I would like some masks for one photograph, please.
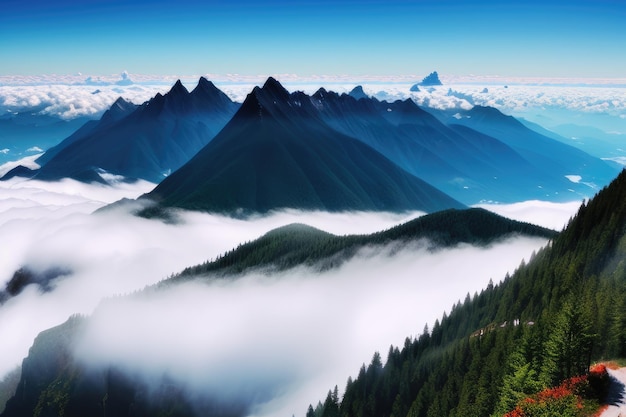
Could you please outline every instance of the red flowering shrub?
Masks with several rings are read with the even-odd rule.
[[[584,404],[582,399],[594,395],[594,390],[590,385],[591,374],[595,378],[607,373],[606,369],[598,367],[593,369],[589,377],[587,375],[579,376],[567,379],[557,386],[552,388],[548,388],[536,394],[521,401],[514,410],[507,413],[503,417],[549,417],[553,416],[572,417],[579,417],[583,415]]]
[[[570,378],[564,381],[558,386],[546,389],[533,396],[520,401],[515,409],[504,415],[504,417],[550,417],[554,416],[569,417],[581,417],[585,415],[590,415],[589,410],[585,410],[584,398],[598,398],[598,387],[603,387],[608,378],[605,365],[601,364],[591,368],[589,375],[579,376]]]

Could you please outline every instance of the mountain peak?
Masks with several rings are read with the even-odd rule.
[[[189,93],[189,91],[185,88],[180,79],[176,81],[176,82],[173,86],[168,93],[168,95],[176,95],[174,96],[181,95],[185,95]]]
[[[443,85],[438,76],[438,75],[437,71],[434,71],[425,77],[423,79],[418,85],[425,86],[438,86]]]
[[[134,110],[136,107],[133,103],[126,101],[123,97],[118,97],[114,103],[110,107],[102,116],[101,120],[105,122],[110,121],[114,121],[120,119]]]
[[[263,86],[261,90],[270,94],[275,97],[284,99],[288,99],[290,94],[282,85],[281,83],[274,78],[270,76],[266,81]]]
[[[109,110],[124,111],[129,110],[135,107],[135,105],[129,101],[126,101],[123,97],[119,97],[114,101]]]
[[[311,96],[319,100],[323,100],[329,93],[324,87],[321,87]]]
[[[206,98],[213,102],[217,100],[222,101],[226,100],[225,94],[220,90],[210,81],[204,77],[200,77],[199,81],[196,87],[192,90],[191,95],[197,98]]]
[[[204,77],[200,77],[200,78],[197,85],[192,92],[192,93],[198,91],[213,92],[219,89],[214,85],[214,83]]]
[[[348,95],[351,96],[357,100],[364,98],[368,98],[368,97],[365,93],[362,86],[358,85],[352,89],[349,93]]]

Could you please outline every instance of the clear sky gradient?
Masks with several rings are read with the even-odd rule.
[[[170,75],[217,74],[296,74],[301,76],[326,75],[398,75],[425,74],[437,69],[440,74],[556,77],[622,78],[626,76],[626,7],[623,0],[517,1],[409,0],[315,0],[307,1],[259,0],[202,1],[190,0],[165,1],[117,0],[0,0],[0,75],[76,74],[103,75],[121,72]]]

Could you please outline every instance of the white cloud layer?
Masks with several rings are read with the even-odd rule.
[[[409,92],[413,82],[402,78],[360,78],[324,77],[304,79],[287,74],[275,76],[291,91],[301,90],[311,94],[321,87],[338,92],[349,92],[356,84],[361,84],[366,94],[388,101],[411,98],[420,105],[439,109],[458,108],[469,109],[473,104],[495,107],[508,114],[529,119],[548,128],[573,121],[578,124],[594,126],[606,132],[626,133],[626,83],[617,85],[603,84],[565,84],[561,85],[543,84],[515,84],[505,85],[506,80],[491,78],[469,78],[470,83],[463,83],[463,78],[451,78],[449,84],[444,77],[444,86],[422,87],[420,92]],[[115,80],[125,82],[142,76],[123,74],[127,76],[101,77],[91,81],[97,85],[85,85],[84,77],[70,78],[76,82],[71,84],[55,83],[42,84],[38,81],[0,84],[0,115],[36,108],[44,114],[56,115],[66,119],[82,116],[95,116],[103,112],[120,96],[139,105],[154,96],[157,92],[166,93],[177,77],[165,77],[157,81],[149,77],[142,83],[116,85]],[[242,102],[255,85],[261,85],[266,77],[217,76],[210,74],[206,76],[235,101]],[[187,77],[182,79],[188,89],[194,88],[199,77]]]
[[[237,281],[210,285],[188,284],[152,295],[109,301],[96,311],[78,350],[80,358],[95,364],[112,363],[134,372],[156,377],[162,371],[198,392],[217,393],[221,398],[234,399],[244,390],[260,393],[269,388],[284,394],[255,410],[260,416],[303,415],[309,403],[323,398],[327,390],[338,384],[342,389],[348,376],[356,376],[360,363],[369,363],[374,351],[380,351],[384,358],[390,345],[402,346],[405,337],[418,335],[426,322],[430,325],[457,301],[485,286],[492,277],[496,282],[546,242],[542,239],[517,238],[483,249],[463,245],[431,254],[418,244],[410,245],[391,255],[397,248],[368,248],[341,268],[321,275],[302,269],[267,278],[253,274]]]
[[[148,100],[158,92],[165,93],[172,87],[168,85],[156,85],[104,86],[64,85],[55,85],[17,86],[0,86],[0,116],[11,113],[35,111],[40,114],[55,116],[65,119],[73,119],[79,117],[91,117],[95,118],[109,108],[117,98],[121,97],[136,104],[140,104]]]
[[[534,224],[549,228],[560,232],[567,224],[571,217],[575,215],[583,201],[576,201],[565,203],[556,203],[545,201],[539,201],[535,200],[509,204],[479,204],[474,207],[480,207],[509,218]]]
[[[259,218],[249,222],[198,213],[186,213],[182,217],[186,223],[176,226],[138,218],[117,210],[97,215],[89,214],[108,203],[127,197],[134,198],[152,189],[154,185],[146,182],[119,184],[115,188],[84,184],[70,180],[52,183],[16,179],[0,183],[0,235],[4,237],[0,253],[0,285],[4,286],[18,268],[27,265],[42,270],[53,267],[70,268],[74,273],[58,282],[53,292],[41,295],[35,288],[31,288],[0,307],[0,358],[0,376],[22,360],[36,335],[42,330],[60,323],[73,313],[89,314],[103,297],[131,292],[158,281],[188,266],[197,264],[221,254],[242,242],[251,240],[276,227],[298,221],[329,229],[339,234],[372,232],[405,221],[408,215],[357,213],[333,214],[288,212],[275,216]]]
[[[249,372],[230,363],[233,358],[260,374],[251,384],[281,381],[284,396],[256,411],[265,415],[305,412],[308,402],[318,400],[335,384],[343,385],[348,375],[354,375],[362,362],[368,362],[375,349],[386,355],[389,344],[402,344],[405,337],[418,334],[426,322],[431,323],[460,298],[484,287],[489,279],[499,280],[545,242],[537,238],[505,241],[485,250],[464,246],[430,255],[417,246],[405,248],[390,259],[385,251],[366,251],[340,269],[318,276],[304,269],[269,279],[253,275],[237,282],[207,287],[185,286],[158,295],[147,303],[126,297],[106,304],[98,310],[87,344],[97,360],[114,360],[164,369],[197,384],[211,383],[200,374],[188,375],[200,369],[240,376]],[[134,292],[190,265],[200,263],[279,226],[295,222],[305,223],[337,234],[368,233],[390,227],[420,214],[358,213],[310,213],[287,211],[245,221],[200,213],[182,213],[183,223],[174,225],[132,217],[123,208],[93,215],[95,209],[124,197],[135,197],[153,188],[152,183],[120,184],[113,188],[79,183],[71,180],[51,183],[15,179],[0,183],[0,235],[4,237],[0,255],[0,285],[4,285],[18,268],[25,265],[41,270],[53,267],[70,268],[72,274],[57,281],[52,292],[42,294],[32,285],[0,307],[0,377],[20,363],[38,332],[61,323],[74,313],[91,314],[103,298]],[[522,209],[512,206],[509,215],[535,222],[564,224],[577,207],[531,201]],[[113,337],[104,341],[113,326],[123,325],[119,330],[126,341]],[[135,350],[149,342],[162,343],[163,349]],[[186,315],[194,317],[189,328],[178,324]],[[275,380],[264,380],[267,369],[276,369]],[[206,348],[210,355],[202,356],[198,347]],[[210,318],[216,315],[224,319],[217,324]],[[179,354],[190,361],[176,362]],[[495,206],[505,213],[508,206]],[[244,349],[252,343],[256,350]]]

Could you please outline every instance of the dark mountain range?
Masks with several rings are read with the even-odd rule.
[[[35,176],[37,171],[36,169],[32,169],[22,165],[18,165],[10,170],[3,176],[0,179],[0,181],[4,181],[16,177],[27,178],[31,178]]]
[[[311,97],[323,120],[336,130],[349,136],[357,138],[383,154],[404,169],[466,204],[473,204],[483,201],[513,202],[532,199],[563,201],[589,196],[595,191],[587,183],[606,184],[618,174],[619,170],[598,159],[548,138],[540,137],[537,133],[523,127],[513,132],[482,129],[481,125],[468,127],[460,124],[458,119],[449,113],[435,112],[436,117],[416,105],[412,100],[398,101],[391,103],[379,101],[373,98],[356,100],[348,95],[335,93],[321,89]],[[521,141],[540,141],[545,150],[540,154],[529,152],[516,141],[509,140],[513,134]],[[592,174],[588,177],[583,174],[583,182],[576,184],[565,177],[580,170]],[[581,170],[579,162],[586,164]]]
[[[253,397],[237,404],[225,404],[216,399],[209,398],[199,404],[187,398],[182,387],[175,387],[165,377],[160,385],[148,387],[140,380],[119,371],[112,367],[98,370],[90,369],[72,358],[72,344],[89,318],[73,317],[64,324],[39,334],[23,364],[21,378],[17,385],[17,393],[9,403],[3,416],[56,414],[69,416],[90,415],[126,415],[124,410],[134,409],[133,415],[158,415],[168,409],[175,415],[245,416],[258,398]],[[514,234],[530,236],[554,237],[556,232],[525,223],[510,220],[481,209],[445,211],[424,216],[387,230],[368,235],[336,236],[302,224],[292,224],[273,230],[256,240],[231,251],[213,262],[189,268],[180,274],[146,290],[146,292],[158,291],[183,281],[230,278],[235,279],[236,275],[251,269],[263,268],[268,272],[304,265],[328,268],[341,263],[362,248],[374,245],[405,245],[410,241],[426,239],[430,241],[433,249],[464,243],[485,245]]]
[[[166,95],[157,94],[153,99],[136,108],[120,98],[99,121],[87,124],[39,159],[43,166],[33,175],[38,179],[53,180],[68,177],[88,182],[93,181],[107,182],[100,174],[104,172],[132,179],[142,179],[157,183],[184,164],[216,135],[237,110],[238,106],[208,80],[201,78],[196,88],[189,93],[179,80]]]
[[[337,267],[354,256],[359,250],[368,247],[395,244],[405,246],[409,241],[425,240],[432,250],[464,243],[483,246],[513,234],[551,238],[555,237],[557,232],[530,224],[511,220],[482,209],[473,209],[460,210],[452,209],[426,215],[387,230],[367,235],[338,236],[301,224],[292,224],[271,231],[257,240],[241,245],[214,261],[188,268],[179,275],[161,283],[160,285],[189,280],[202,274],[209,277],[234,275],[247,272],[252,269],[260,269],[269,273],[304,265],[320,270]]]
[[[537,198],[536,183],[544,179],[534,173],[530,164],[512,149],[494,138],[468,129],[462,132],[447,127],[430,114],[417,106],[412,100],[398,101],[391,103],[370,99],[355,100],[351,97],[320,89],[311,98],[324,121],[338,131],[358,139],[375,149],[409,172],[419,177],[464,203],[473,204],[483,200],[515,201]]]
[[[594,192],[593,186],[606,184],[617,174],[618,168],[532,130],[494,109],[477,106],[471,110],[453,113],[433,110],[424,111],[411,100],[390,103],[367,97],[358,85],[348,94],[339,94],[321,89],[311,96],[298,92],[290,94],[285,90],[264,104],[281,122],[271,129],[267,123],[263,129],[248,127],[256,135],[274,136],[280,130],[282,136],[302,136],[301,142],[319,147],[326,145],[305,139],[321,129],[327,138],[340,134],[360,141],[383,155],[404,170],[467,205],[485,201],[512,202],[533,199],[565,201],[587,197]],[[196,89],[190,93],[178,82],[166,96],[159,95],[138,108],[120,98],[99,121],[90,122],[37,160],[43,167],[35,172],[20,166],[6,174],[5,179],[16,176],[56,179],[67,176],[84,181],[105,181],[102,174],[107,173],[159,182],[170,172],[183,165],[223,127],[234,113],[237,106],[205,79],[201,79]],[[215,168],[205,168],[215,174],[212,193],[218,189],[217,184],[230,189],[221,199],[230,201],[207,206],[203,201],[204,209],[227,211],[238,204],[250,210],[268,210],[274,207],[292,207],[302,202],[306,208],[327,206],[315,194],[326,185],[312,185],[313,179],[338,184],[348,178],[328,179],[336,174],[303,170],[297,157],[278,162],[285,152],[272,154],[272,170],[284,181],[289,178],[298,192],[290,198],[284,195],[281,202],[253,202],[257,197],[257,175],[261,154],[256,154],[254,163],[230,147],[232,161],[245,162],[245,166],[237,172],[236,163],[219,160]],[[343,149],[351,160],[350,167],[342,165],[342,157],[334,156],[335,170],[345,173],[358,168],[360,180],[379,176],[370,168],[377,163]],[[276,196],[280,187],[271,183],[273,176],[263,174],[259,197],[262,201],[269,194]],[[349,192],[341,191],[346,201],[367,199],[362,187],[348,181]],[[241,116],[228,128],[231,136],[249,135],[242,126],[234,127],[237,122],[251,126],[247,117]],[[197,194],[181,204],[190,209],[204,192],[193,190]],[[368,202],[351,206],[380,210],[384,204]],[[352,205],[336,201],[328,206],[333,210]],[[178,197],[165,199],[165,205],[177,206]],[[239,197],[232,196],[234,185],[248,187],[238,190]],[[307,149],[309,156],[318,155],[320,150]],[[179,175],[177,182],[194,182]],[[282,175],[291,170],[298,171],[296,176]],[[237,200],[246,193],[247,202]],[[288,112],[290,123],[283,123]],[[323,198],[338,199],[330,194]],[[305,163],[311,165],[311,157]]]
[[[449,208],[461,208],[461,204],[423,181],[411,175],[365,144],[330,127],[315,106],[315,100],[301,92],[291,94],[274,79],[270,77],[262,88],[256,87],[248,96],[235,116],[214,139],[183,167],[160,183],[154,190],[145,196],[157,202],[161,208],[170,207],[217,212],[236,213],[266,212],[282,208],[318,209],[331,211],[352,210],[378,210],[393,211],[420,210],[431,212]]]
[[[93,120],[88,122],[83,125],[59,144],[49,149],[40,157],[35,161],[40,165],[44,165],[48,162],[62,150],[73,143],[77,141],[81,140],[99,130],[104,130],[130,114],[139,107],[138,106],[125,100],[120,96],[102,116],[99,120]]]

